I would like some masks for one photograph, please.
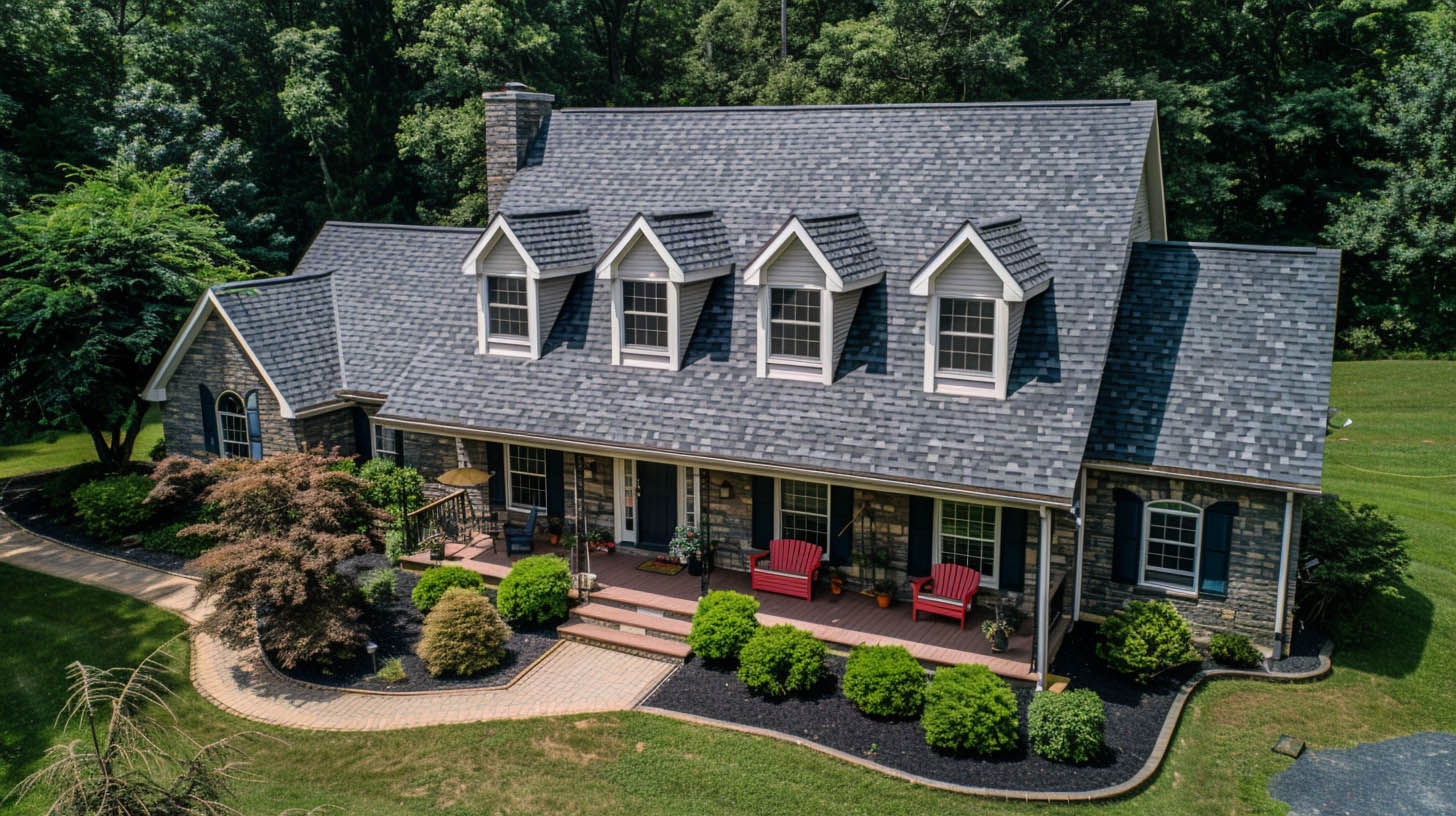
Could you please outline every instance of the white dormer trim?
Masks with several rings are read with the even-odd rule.
[[[731,271],[731,264],[699,270],[685,271],[669,253],[661,239],[648,222],[645,214],[638,214],[601,257],[595,267],[596,278],[603,280],[614,280],[620,277],[619,262],[642,240],[647,240],[667,268],[667,280],[676,284],[691,283],[721,276]]]
[[[570,284],[569,278],[591,268],[590,263],[542,269],[527,251],[503,215],[496,214],[462,261],[462,274],[476,277],[477,354],[538,360],[543,354],[545,339],[559,314],[541,314],[541,303],[550,303],[559,312]],[[528,336],[524,340],[515,338],[491,338],[487,297],[488,277],[520,277],[526,281]],[[522,265],[520,272],[486,274],[483,263],[505,241],[519,258]]]
[[[830,292],[841,293],[874,285],[882,280],[883,272],[846,283],[809,234],[798,215],[793,215],[745,269],[745,284],[752,286],[760,286],[764,269],[772,264],[797,239],[807,250],[819,266],[825,277],[825,289]]]
[[[478,263],[490,254],[501,239],[507,240],[524,262],[526,277],[540,279],[541,271],[510,227],[503,215],[497,214],[489,223],[485,231],[472,247],[462,263],[462,273],[467,276],[479,275]]]
[[[910,291],[911,295],[930,296],[932,280],[954,261],[969,247],[973,247],[1000,279],[1003,285],[1002,300],[1015,302],[1024,301],[1044,290],[1049,282],[1033,287],[1030,291],[1024,290],[990,249],[973,225],[968,220],[911,280]]]

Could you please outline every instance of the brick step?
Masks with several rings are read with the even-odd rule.
[[[646,634],[639,634],[590,623],[580,622],[562,625],[557,628],[558,635],[565,640],[578,642],[655,659],[678,663],[685,662],[691,650],[686,643]]]
[[[584,622],[629,632],[645,634],[677,641],[684,641],[691,629],[691,624],[686,621],[648,612],[631,611],[620,607],[592,602],[572,609],[572,614]]]
[[[427,552],[404,556],[400,562],[400,568],[414,572],[422,572],[431,567],[440,565],[459,566],[482,575],[487,586],[495,588],[510,571],[509,566],[486,562],[448,558],[438,564],[432,560]]]
[[[648,612],[683,621],[690,621],[697,606],[696,600],[687,600],[640,591],[618,586],[604,586],[590,593],[591,602],[620,608],[635,612]]]

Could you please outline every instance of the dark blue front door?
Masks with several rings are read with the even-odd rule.
[[[640,461],[635,464],[639,491],[637,506],[640,520],[637,535],[637,546],[655,550],[665,550],[677,524],[677,469],[675,465]]]

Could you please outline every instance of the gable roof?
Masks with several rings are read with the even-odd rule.
[[[1320,485],[1340,258],[1339,251],[1190,243],[1152,242],[1135,244],[1087,450],[1088,459],[1193,470],[1316,488]]]
[[[716,268],[733,264],[734,256],[728,240],[728,233],[720,218],[710,210],[700,211],[687,211],[644,215],[645,220],[660,240],[672,259],[686,273]]]
[[[322,404],[337,401],[332,392],[342,387],[340,348],[337,337],[331,274],[292,276],[216,286],[211,290],[234,327],[245,338],[258,363],[287,405],[297,412]]]
[[[591,224],[587,211],[580,209],[568,209],[525,213],[505,213],[504,218],[530,258],[543,270],[576,267],[587,268],[595,260],[596,250],[592,242]]]
[[[1019,215],[977,223],[977,231],[995,258],[1008,272],[1025,293],[1052,279],[1052,270],[1039,251],[1034,238]]]
[[[744,278],[748,285],[759,286],[763,270],[775,261],[796,241],[804,246],[820,267],[825,277],[825,287],[834,292],[849,291],[879,282],[884,272],[872,237],[857,212],[819,215],[805,215],[793,214],[753,258],[745,269]]]

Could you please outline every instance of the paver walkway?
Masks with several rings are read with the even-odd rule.
[[[192,635],[192,680],[198,692],[222,709],[253,721],[316,730],[384,730],[442,724],[628,709],[636,705],[674,669],[672,664],[577,643],[562,642],[507,688],[456,690],[398,695],[317,688],[282,677],[267,668],[256,649],[234,651],[208,635]],[[59,544],[18,527],[9,517],[0,516],[0,562],[137,597],[196,622],[204,613],[194,608],[196,580]]]

